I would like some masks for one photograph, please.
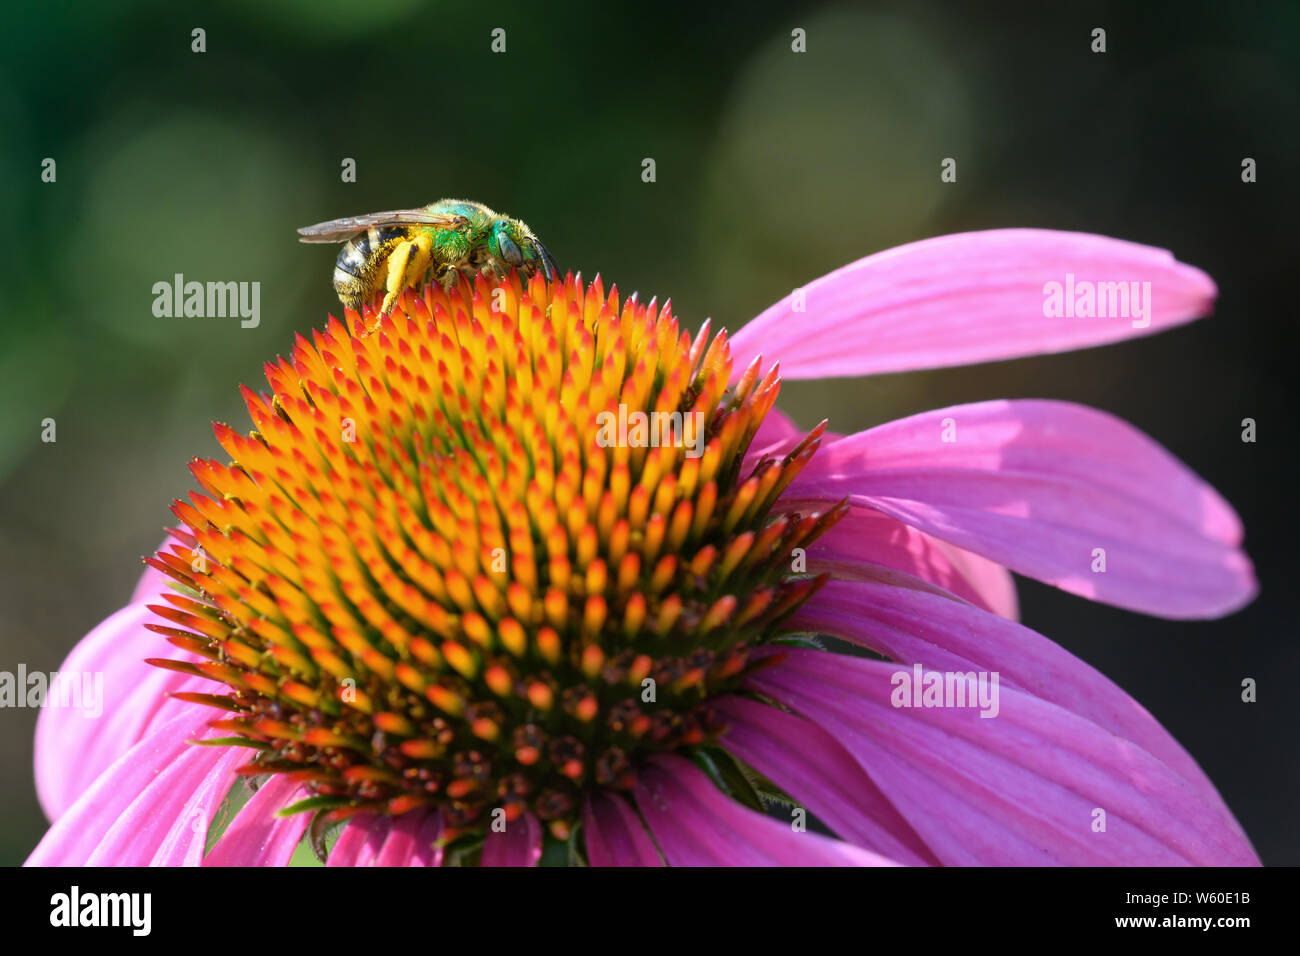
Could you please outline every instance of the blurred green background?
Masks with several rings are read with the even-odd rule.
[[[693,326],[706,317],[734,329],[792,288],[860,256],[926,236],[998,226],[1036,226],[1099,232],[1168,248],[1216,277],[1222,293],[1215,318],[1165,335],[1080,353],[948,371],[785,385],[781,405],[806,426],[826,415],[843,432],[940,405],[997,397],[1052,397],[1085,402],[1121,415],[1154,435],[1219,488],[1241,511],[1264,594],[1249,610],[1221,622],[1169,623],[1101,607],[1029,582],[1021,588],[1025,621],[1100,668],[1144,703],[1206,767],[1268,863],[1300,863],[1295,672],[1294,360],[1286,330],[1294,320],[1300,10],[1294,5],[1120,5],[790,4],[422,3],[417,0],[248,0],[192,9],[154,0],[9,6],[0,40],[0,216],[6,226],[0,276],[0,669],[54,670],[82,634],[125,601],[178,496],[191,487],[186,461],[218,453],[210,421],[247,426],[236,383],[261,384],[261,365],[338,307],[330,286],[334,247],[299,245],[294,228],[328,218],[463,196],[528,220],[563,266],[663,297]],[[0,710],[0,863],[20,863],[46,828],[31,783],[32,710]],[[261,282],[261,322],[154,317],[152,285],[180,273],[191,279]],[[1245,676],[1259,680],[1259,703],[1241,704],[1238,685]],[[939,182],[941,158],[958,159],[958,183]],[[1259,443],[1242,444],[1239,422],[1258,419]],[[1258,183],[1240,182],[1240,161],[1258,160]],[[1108,52],[1090,53],[1090,32],[1107,29]],[[57,419],[57,444],[40,442],[43,418]],[[357,182],[339,181],[344,157],[357,160]],[[43,158],[57,160],[57,182],[40,181]],[[791,52],[792,29],[806,30],[807,53]],[[193,27],[206,30],[206,53],[191,52]],[[495,27],[506,29],[506,53],[490,52]],[[643,158],[656,159],[657,182],[641,181]]]

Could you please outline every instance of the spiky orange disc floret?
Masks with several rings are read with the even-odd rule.
[[[245,436],[220,423],[214,430],[231,463],[195,459],[190,468],[204,490],[172,508],[185,527],[148,563],[190,589],[151,608],[169,623],[149,626],[203,661],[150,661],[229,685],[231,695],[180,695],[227,711],[211,725],[260,752],[245,773],[291,773],[339,818],[361,810],[394,814],[437,804],[452,831],[482,827],[497,806],[512,820],[527,807],[563,834],[579,812],[583,788],[628,786],[640,756],[697,745],[717,733],[699,704],[739,683],[752,648],[777,636],[779,622],[817,587],[820,579],[791,573],[791,551],[806,545],[841,515],[774,514],[775,500],[817,448],[821,427],[782,460],[763,459],[742,476],[741,459],[778,392],[778,374],[751,366],[733,387],[725,331],[709,341],[708,323],[692,341],[665,307],[628,300],[572,276],[556,283],[513,277],[407,294],[383,321],[350,313],[295,343],[292,359],[266,365],[272,396],[243,390],[256,430]],[[707,443],[696,458],[681,443],[638,448],[601,441],[597,415],[630,411],[701,413]]]

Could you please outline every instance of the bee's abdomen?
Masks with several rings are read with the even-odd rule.
[[[404,237],[406,231],[397,227],[373,227],[349,241],[342,248],[337,259],[336,268],[360,278],[376,258],[387,252],[393,241]]]
[[[335,290],[344,305],[359,311],[363,305],[369,301],[377,290],[380,277],[380,265],[396,241],[405,237],[405,230],[397,227],[374,227],[348,241],[341,249],[337,259],[333,280]]]

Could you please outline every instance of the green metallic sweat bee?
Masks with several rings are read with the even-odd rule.
[[[358,312],[373,301],[382,288],[385,292],[380,314],[387,315],[404,289],[423,284],[429,274],[446,289],[454,285],[462,273],[472,276],[477,271],[498,279],[516,266],[526,279],[540,271],[549,282],[560,272],[552,256],[525,223],[499,214],[479,202],[445,199],[421,208],[381,212],[330,221],[298,229],[302,241],[310,243],[346,242],[336,261],[333,285],[343,305]]]

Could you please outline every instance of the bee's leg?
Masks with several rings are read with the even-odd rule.
[[[458,265],[468,257],[471,250],[470,242],[461,234],[453,230],[439,230],[428,236],[428,261],[425,269],[431,268],[433,280],[447,293],[456,286],[459,276]]]
[[[452,264],[439,265],[435,272],[436,279],[445,292],[450,293],[458,286],[462,277],[472,281],[472,273],[467,265]]]
[[[425,276],[430,264],[432,241],[430,236],[421,234],[411,240],[412,249],[407,264],[403,284],[404,288],[415,287],[418,291],[423,285]]]
[[[387,316],[395,304],[397,296],[404,290],[407,267],[414,244],[408,240],[397,244],[389,256],[387,262],[387,275],[385,287],[386,293],[382,303],[380,315]]]
[[[545,279],[549,282],[554,280],[561,274],[558,265],[544,245],[535,237],[530,237],[530,241],[538,255],[540,267]]]

